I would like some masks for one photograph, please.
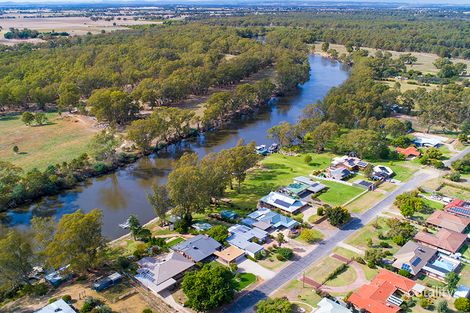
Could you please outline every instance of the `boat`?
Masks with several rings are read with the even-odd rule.
[[[260,145],[255,147],[256,153],[260,154],[261,155],[265,156],[269,153],[268,150],[267,150],[265,145]]]
[[[279,144],[275,143],[273,143],[268,149],[268,150],[270,153],[274,153],[279,151]]]
[[[120,225],[118,226],[124,229],[126,229],[130,228],[129,219],[130,218],[128,218],[125,223],[118,224]]]

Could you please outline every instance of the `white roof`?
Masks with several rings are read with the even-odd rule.
[[[50,304],[35,312],[36,313],[76,313],[76,311],[62,299],[60,299]]]
[[[442,144],[442,140],[435,138],[419,137],[415,137],[414,142],[415,143],[421,146],[425,145],[426,146],[434,146]]]
[[[375,165],[373,169],[374,172],[383,173],[390,175],[394,173],[392,169],[389,167],[382,165]]]
[[[293,198],[282,194],[277,192],[270,192],[269,194],[261,199],[261,201],[268,204],[280,209],[287,211],[291,213],[296,211],[306,205],[306,203],[302,201]]]
[[[466,286],[462,285],[459,285],[456,291],[454,292],[453,297],[456,298],[464,297],[465,298],[467,297],[470,291],[470,288]]]
[[[351,313],[351,311],[345,307],[344,307],[337,303],[327,298],[323,298],[318,304],[318,309],[313,312],[318,313]]]

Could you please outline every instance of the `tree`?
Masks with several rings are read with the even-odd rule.
[[[42,112],[39,112],[35,114],[34,117],[36,124],[41,126],[45,124],[47,121],[48,120],[46,114]]]
[[[97,266],[99,262],[105,243],[101,230],[102,224],[102,214],[100,210],[95,209],[86,214],[79,210],[74,213],[64,215],[59,222],[56,231],[52,240],[48,245],[45,252],[47,256],[47,263],[54,268],[58,268],[65,265],[70,265],[70,270],[80,273],[85,273],[87,269]]]
[[[208,311],[216,308],[223,304],[228,303],[233,299],[234,294],[233,273],[226,267],[215,264],[205,264],[200,271],[191,271],[186,273],[182,282],[182,289],[188,299],[185,304],[197,311]]]
[[[451,294],[454,292],[460,279],[459,275],[454,272],[448,272],[445,277],[445,281],[447,284],[447,288]]]
[[[325,209],[325,213],[328,219],[329,223],[333,226],[339,226],[344,224],[350,220],[351,216],[348,210],[345,208],[339,206],[337,207],[326,207]]]
[[[59,94],[58,104],[60,109],[64,109],[70,111],[79,104],[80,96],[80,92],[76,84],[67,82],[65,82],[60,85],[58,90]]]
[[[94,135],[88,146],[90,153],[95,159],[100,161],[105,160],[113,160],[116,152],[116,148],[119,146],[119,141],[116,137],[114,133],[104,130]]]
[[[259,157],[255,151],[255,143],[253,142],[247,145],[243,145],[243,141],[241,139],[237,144],[237,146],[228,150],[228,165],[232,175],[238,183],[237,192],[240,193],[241,189],[241,184],[245,179],[247,170],[255,166],[259,159]]]
[[[96,89],[92,94],[88,100],[87,105],[91,105],[91,113],[100,121],[105,121],[111,124],[116,124],[120,125],[125,124],[131,120],[138,113],[139,107],[131,98],[129,94],[123,91],[116,89]]]
[[[33,217],[31,220],[31,229],[33,230],[34,250],[37,255],[42,259],[45,259],[45,252],[47,247],[51,242],[54,236],[56,229],[56,224],[53,217]]]
[[[0,207],[6,207],[12,201],[14,197],[13,193],[14,193],[16,187],[21,180],[22,169],[9,162],[1,161],[0,159]]]
[[[9,230],[4,237],[0,237],[0,285],[13,289],[23,284],[29,284],[28,277],[33,268],[34,260],[34,255],[30,239],[29,237],[15,230]]]
[[[470,301],[468,298],[460,297],[461,298],[457,298],[454,302],[454,306],[458,311],[465,312],[470,312]]]
[[[207,235],[211,237],[217,241],[223,244],[225,242],[229,235],[227,227],[223,225],[216,225],[207,231]]]
[[[377,159],[384,158],[388,157],[389,150],[386,141],[376,132],[372,130],[355,129],[357,130],[352,130],[346,134],[342,135],[337,142],[335,149],[342,153],[348,153],[352,151],[356,152],[361,158],[366,158]]]
[[[449,313],[448,304],[446,300],[442,300],[437,303],[437,312],[440,313]]]
[[[293,305],[289,302],[287,298],[267,298],[269,299],[259,301],[256,305],[256,312],[259,313],[293,313],[294,311]]]
[[[276,240],[278,243],[279,247],[281,247],[283,243],[287,242],[286,241],[283,233],[279,232],[277,235]]]
[[[293,258],[294,254],[292,249],[281,247],[276,250],[277,258],[277,259],[281,261],[290,260]]]
[[[431,306],[431,304],[430,300],[425,297],[421,296],[419,299],[419,303],[422,308],[427,309]]]
[[[128,219],[129,228],[133,237],[134,240],[136,240],[137,236],[141,230],[142,228],[142,227],[139,220],[138,220],[137,216],[133,215],[130,215]]]
[[[324,44],[323,42],[321,48],[323,52],[327,52],[329,49],[329,44],[328,42],[324,42]]]
[[[138,147],[145,153],[150,152],[151,148],[152,141],[157,137],[159,130],[156,123],[155,123],[154,119],[150,118],[145,118],[147,119],[142,119],[134,121],[128,126],[127,131],[127,138],[135,142]]]
[[[312,229],[304,228],[300,233],[300,234],[299,238],[304,241],[311,244],[315,243],[321,240],[322,239],[318,232]]]
[[[26,112],[22,113],[21,119],[24,124],[28,126],[30,126],[33,122],[35,118],[34,114],[30,112]]]
[[[367,250],[366,250],[364,258],[365,262],[366,261],[368,266],[372,268],[376,266],[381,264],[383,259],[385,256],[384,250],[380,249],[372,248]]]
[[[171,209],[171,203],[166,186],[159,185],[155,183],[152,187],[152,194],[147,194],[147,200],[151,205],[156,215],[159,219],[161,223],[164,223],[166,217],[166,213]]]
[[[271,127],[268,131],[268,137],[272,139],[277,143],[278,143],[282,146],[289,147],[294,144],[294,143],[296,139],[296,129],[290,123],[286,122],[283,122],[278,125]]]
[[[323,122],[311,132],[307,134],[310,140],[311,139],[313,147],[319,152],[324,150],[326,144],[331,140],[335,138],[339,135],[340,129],[337,123],[331,122]]]
[[[417,190],[412,192],[407,192],[397,196],[393,204],[398,207],[402,215],[406,217],[411,217],[417,212],[422,212],[426,206],[423,199],[419,196]]]

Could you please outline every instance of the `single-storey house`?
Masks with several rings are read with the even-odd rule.
[[[415,276],[419,274],[422,269],[437,253],[437,249],[423,245],[419,243],[413,241],[409,241],[394,254],[395,262],[391,265],[399,270],[402,269],[408,271],[411,275]]]
[[[436,234],[432,234],[427,232],[422,231],[417,234],[413,239],[425,245],[437,248],[440,251],[446,252],[448,254],[452,254],[458,252],[461,247],[463,246],[467,239],[467,235],[463,234],[450,230],[442,228]]]
[[[266,231],[272,230],[283,229],[292,229],[299,225],[298,222],[286,216],[266,208],[261,208],[249,214],[246,219],[242,220],[245,225],[259,228]]]
[[[400,306],[403,302],[400,295],[405,294],[409,295],[415,293],[414,289],[417,284],[412,280],[384,269],[381,269],[377,276],[369,283],[362,286],[349,297],[348,301],[358,310],[365,310],[371,313],[395,313],[400,311]]]
[[[393,170],[389,167],[382,165],[377,165],[373,167],[373,169],[372,178],[375,180],[385,180],[391,178],[394,174]]]
[[[334,168],[330,167],[326,169],[326,177],[331,179],[338,180],[344,180],[352,176],[352,172],[349,170],[345,168]]]
[[[217,260],[221,263],[225,265],[229,265],[235,263],[240,260],[245,256],[245,252],[239,248],[233,245],[232,245],[220,251],[216,251],[214,254],[219,258]]]
[[[420,137],[415,137],[413,141],[414,144],[418,147],[438,147],[442,145],[443,144],[442,140],[436,138]]]
[[[445,210],[448,212],[456,215],[465,217],[470,218],[470,202],[458,199],[455,199],[449,203],[445,206]]]
[[[352,311],[345,307],[328,298],[322,298],[322,300],[317,304],[318,308],[313,312],[317,313],[351,313]]]
[[[264,243],[269,233],[255,227],[251,228],[247,226],[236,224],[238,225],[231,226],[228,230],[231,235],[228,237],[227,241],[230,245],[234,245],[244,251],[248,255],[253,257],[264,249],[259,243]]]
[[[338,157],[333,158],[332,163],[331,161],[330,167],[335,168],[344,168],[349,170],[350,171],[354,171],[363,170],[367,167],[369,163],[362,160],[362,159],[345,155],[344,156]]]
[[[37,311],[34,312],[36,313],[76,313],[76,311],[68,304],[62,299],[59,299],[49,304]]]
[[[416,147],[412,146],[411,146],[407,148],[404,148],[398,147],[394,150],[398,153],[402,155],[406,158],[413,158],[418,157],[422,154],[421,153]]]
[[[215,251],[219,250],[221,248],[221,244],[211,237],[204,234],[201,234],[186,240],[170,248],[175,251],[180,253],[191,260],[195,262],[200,262],[213,255]]]
[[[328,188],[324,185],[317,181],[314,181],[307,177],[303,176],[298,176],[293,179],[295,184],[300,184],[306,187],[305,188],[303,192],[303,193],[307,193],[308,195],[313,194],[318,194]]]
[[[267,207],[271,208],[280,209],[289,213],[294,214],[298,212],[309,205],[305,202],[277,192],[271,192],[259,200],[260,207]]]
[[[439,228],[443,228],[457,232],[464,233],[470,223],[470,218],[456,215],[440,210],[436,210],[425,222],[429,224],[435,226]]]
[[[162,257],[145,257],[137,262],[139,266],[138,274],[134,277],[146,287],[155,293],[158,293],[174,285],[178,279],[182,277],[185,272],[192,267],[195,263],[177,252],[172,252]]]

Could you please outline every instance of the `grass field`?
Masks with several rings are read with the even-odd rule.
[[[389,244],[392,247],[384,249],[389,251],[394,254],[400,248],[390,239],[386,239],[382,240],[378,239],[379,232],[386,233],[390,229],[386,222],[385,218],[380,217],[377,220],[379,227],[378,229],[375,229],[371,223],[367,225],[360,230],[355,233],[345,242],[364,251],[369,249],[367,244],[370,238],[375,246],[378,246],[379,242],[383,241]]]
[[[50,164],[56,164],[65,161],[69,161],[77,157],[82,153],[86,152],[88,144],[95,131],[78,121],[61,119],[56,113],[47,113],[49,124],[42,126],[25,126],[21,121],[20,116],[0,117],[0,160],[12,162],[16,165],[21,167],[26,171],[30,170],[35,167],[42,169],[46,168]],[[16,144],[19,148],[19,153],[15,154],[12,150]]]
[[[368,209],[369,209],[375,204],[386,196],[384,193],[377,191],[372,191],[366,193],[347,205],[346,206],[346,207],[350,212],[355,213],[360,213]]]
[[[235,289],[238,291],[240,291],[246,288],[250,285],[257,281],[257,276],[251,273],[238,273],[234,279],[235,283]]]
[[[317,197],[324,202],[332,206],[336,206],[341,205],[345,203],[360,194],[364,189],[358,187],[346,185],[341,183],[333,182],[331,181],[321,180],[321,183],[329,187],[328,191]]]
[[[231,199],[233,204],[241,208],[254,208],[260,198],[279,187],[290,184],[294,177],[302,175],[307,176],[315,170],[323,169],[328,166],[333,155],[331,154],[310,154],[313,160],[308,164],[304,162],[305,154],[298,156],[287,156],[280,154],[273,154],[260,161],[260,166],[248,173],[246,181],[241,185],[241,193],[237,195],[236,191],[228,191],[227,198]]]

